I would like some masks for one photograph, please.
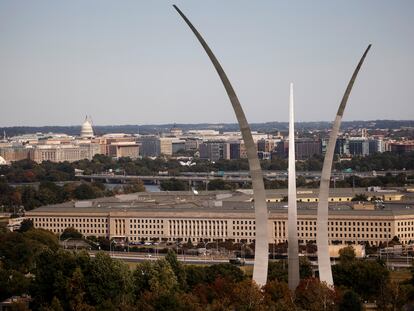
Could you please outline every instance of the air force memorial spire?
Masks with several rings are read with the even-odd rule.
[[[222,82],[227,93],[236,115],[244,142],[246,147],[250,173],[252,181],[255,212],[256,231],[255,242],[255,255],[253,275],[253,280],[260,286],[265,285],[267,280],[268,258],[268,227],[267,206],[265,196],[265,192],[261,167],[257,154],[257,148],[253,140],[250,128],[237,96],[226,74],[215,56],[205,41],[197,30],[176,5],[173,6],[190,28],[204,49],[214,66]]]
[[[289,132],[288,177],[288,285],[290,290],[294,291],[298,285],[300,280],[299,271],[298,241],[297,226],[297,207],[296,184],[295,155],[295,141],[294,118],[294,109],[293,86],[293,82],[290,85],[289,112]]]
[[[320,281],[325,282],[329,285],[333,285],[333,280],[329,254],[328,235],[328,205],[330,181],[333,158],[336,142],[342,118],[350,93],[359,71],[371,46],[370,44],[365,51],[356,68],[349,82],[339,107],[337,113],[329,138],[328,146],[325,155],[321,177],[319,194],[319,198],[317,214],[317,234],[318,262]]]

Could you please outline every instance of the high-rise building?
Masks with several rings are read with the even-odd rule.
[[[199,145],[200,157],[202,159],[208,159],[212,161],[217,161],[221,159],[230,159],[230,144],[225,142],[216,142],[213,141],[209,142],[205,142]]]
[[[115,142],[108,145],[108,156],[114,157],[115,158],[128,157],[132,159],[134,159],[138,158],[139,154],[139,145],[135,142]]]
[[[348,142],[349,146],[349,152],[351,156],[367,156],[369,153],[369,143],[368,139],[364,138],[356,137],[351,137]]]
[[[160,139],[159,137],[160,143],[160,153],[163,155],[171,156],[173,154],[172,145],[173,138],[169,137],[161,137]]]
[[[137,140],[140,144],[140,155],[144,157],[151,157],[158,156],[161,154],[160,145],[160,141],[159,137],[155,136],[142,136]]]
[[[349,156],[349,147],[348,140],[345,138],[338,138],[336,142],[334,154],[341,156]]]
[[[390,151],[395,153],[402,154],[412,152],[414,152],[414,141],[404,141],[402,142],[395,142],[390,144]]]
[[[306,139],[302,138],[303,139],[296,139],[295,142],[295,157],[297,160],[301,160],[309,158],[315,155],[321,155],[322,153],[322,145],[321,140]]]
[[[172,154],[176,154],[177,152],[186,150],[186,141],[184,140],[174,139],[172,142]]]
[[[236,141],[238,142],[229,142],[229,147],[230,159],[240,159],[241,155],[241,145],[240,141]]]
[[[87,159],[91,160],[95,154],[100,153],[100,148],[99,144],[82,144],[76,145],[72,144],[56,145],[46,144],[48,145],[38,145],[31,149],[29,155],[31,160],[40,163],[44,161],[59,162],[65,162],[63,161],[71,162],[78,161],[83,159]]]
[[[0,156],[7,162],[12,162],[30,158],[29,157],[29,153],[31,148],[21,145],[10,145],[6,146],[0,147]]]

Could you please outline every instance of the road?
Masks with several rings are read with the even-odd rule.
[[[131,262],[152,261],[165,257],[165,254],[151,254],[151,255],[139,253],[129,252],[116,252],[110,251],[112,252],[105,251],[111,258],[118,259]],[[177,259],[185,264],[213,264],[228,263],[230,259],[226,258],[216,258],[213,256],[207,256],[177,255]],[[245,262],[246,265],[253,265],[253,259],[246,259]],[[88,251],[89,255],[92,257],[96,256],[97,251]]]
[[[155,183],[173,178],[184,181],[191,182],[207,182],[214,179],[221,179],[230,182],[250,182],[251,179],[248,171],[239,171],[237,172],[225,172],[221,174],[216,173],[197,173],[185,172],[178,176],[160,175],[141,176],[129,175],[99,174],[88,175],[76,174],[76,177],[80,179],[93,180],[101,180],[105,182],[115,181],[119,181],[119,182],[139,179],[145,182],[150,182]],[[395,175],[400,173],[413,174],[414,171],[408,171],[392,170],[390,171],[349,172],[332,172],[332,178],[338,180],[342,180],[347,177],[354,176],[354,175],[363,178],[372,178],[378,176],[384,176],[388,173]],[[263,174],[265,179],[272,180],[285,180],[287,177],[287,171],[264,171]],[[320,179],[321,171],[301,171],[296,173],[299,176],[303,176],[310,179]]]

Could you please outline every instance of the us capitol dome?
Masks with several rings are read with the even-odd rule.
[[[94,137],[94,134],[91,122],[90,117],[86,116],[85,120],[81,127],[81,131],[80,136],[82,138],[90,138]]]

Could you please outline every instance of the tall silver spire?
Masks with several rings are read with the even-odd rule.
[[[290,290],[294,291],[298,285],[300,280],[299,270],[299,266],[297,224],[297,205],[296,182],[295,157],[295,141],[294,118],[294,107],[293,86],[293,82],[290,85],[289,112],[289,148],[288,171],[288,285]]]
[[[332,165],[336,142],[344,111],[351,91],[359,71],[371,46],[371,43],[365,51],[356,68],[349,82],[339,107],[337,113],[330,136],[324,160],[320,183],[319,198],[317,216],[317,237],[318,259],[319,276],[321,282],[325,282],[329,285],[333,286],[333,280],[329,253],[328,236],[328,211],[329,189]]]
[[[236,115],[247,152],[250,173],[252,181],[254,201],[255,211],[255,225],[256,229],[255,244],[255,257],[253,275],[253,280],[260,286],[264,286],[267,280],[268,260],[268,224],[267,207],[263,180],[263,176],[259,160],[257,154],[257,148],[253,140],[250,128],[237,96],[226,74],[215,56],[205,41],[200,34],[188,19],[177,6],[173,6],[188,25],[204,49],[214,66],[222,82],[227,93]]]

